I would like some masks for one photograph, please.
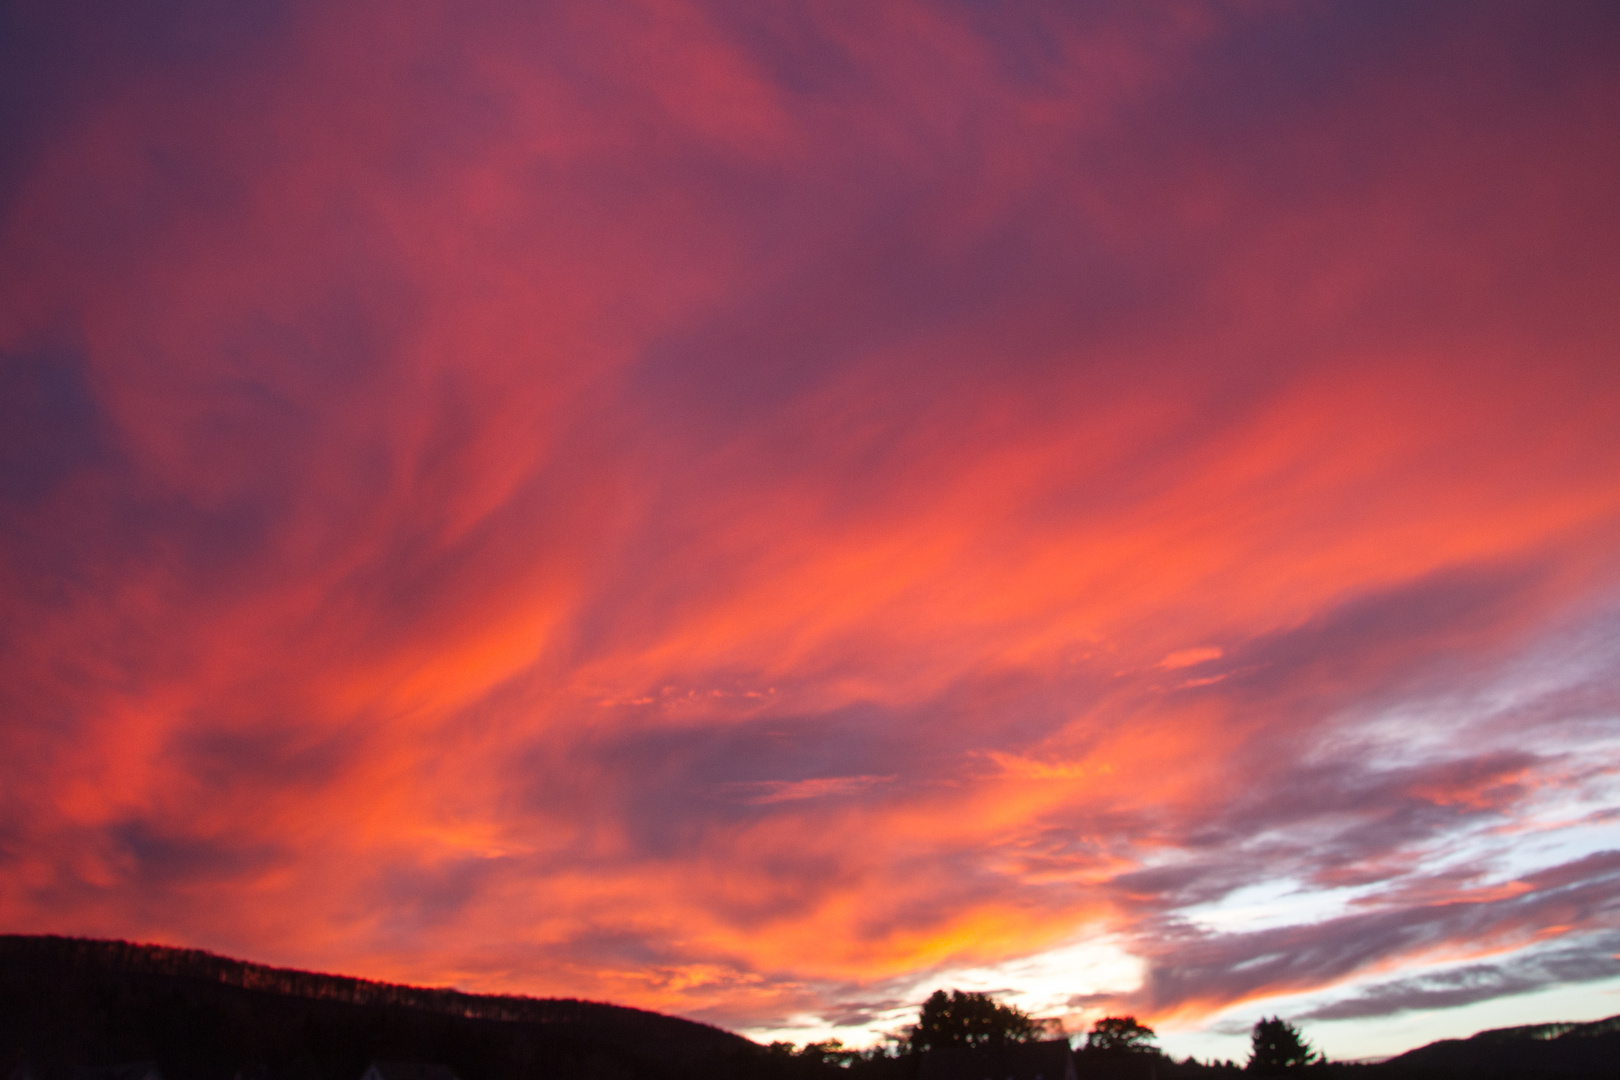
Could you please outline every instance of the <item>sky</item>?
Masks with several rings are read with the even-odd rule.
[[[1082,1033],[1101,1015],[1135,1014],[1175,1053],[1243,1059],[1254,1020],[1282,1014],[1335,1057],[1375,1056],[1493,1026],[1620,1014],[1620,9],[1605,2],[996,3],[985,0],[459,3],[24,0],[0,7],[0,931],[127,938],[372,979],[635,1004],[770,1038],[868,1044],[901,1027],[936,986],[986,991]]]

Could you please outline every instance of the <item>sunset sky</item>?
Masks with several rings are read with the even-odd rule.
[[[1610,2],[760,2],[20,2],[0,20],[0,931],[128,938],[389,981],[622,1002],[716,1023],[760,1039],[871,1041],[907,1022],[934,987],[988,990],[1080,1033],[1101,1015],[1134,1013],[1175,1053],[1243,1058],[1254,1019],[1280,1013],[1335,1056],[1381,1055],[1487,1027],[1620,1014],[1620,7]]]

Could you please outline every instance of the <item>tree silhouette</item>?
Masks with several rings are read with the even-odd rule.
[[[1251,1037],[1252,1047],[1247,1069],[1259,1075],[1280,1075],[1304,1072],[1307,1066],[1321,1062],[1324,1058],[1304,1041],[1299,1030],[1279,1017],[1261,1019],[1253,1028]]]
[[[1151,1044],[1157,1037],[1151,1028],[1141,1024],[1132,1016],[1120,1017],[1106,1017],[1097,1021],[1086,1039],[1086,1049],[1114,1053],[1151,1053],[1157,1050]]]
[[[999,1004],[987,994],[937,990],[923,1003],[918,1022],[910,1031],[910,1047],[917,1052],[950,1047],[996,1047],[1033,1040],[1039,1037],[1045,1025],[1015,1007]]]

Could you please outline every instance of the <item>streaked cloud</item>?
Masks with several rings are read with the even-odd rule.
[[[618,1000],[760,1032],[871,1034],[943,982],[996,991],[1075,1024],[1123,1008],[1176,1032],[1293,994],[1324,1022],[1424,1011],[1608,978],[1588,947],[1613,937],[1620,698],[1620,369],[1613,364],[1619,22],[1596,6],[1549,14],[1484,3],[1461,18],[1363,5],[983,8],[953,3],[754,5],[669,1],[626,5],[170,5],[161,16],[97,4],[20,8],[6,16],[0,245],[0,920],[8,930],[127,936],[378,978]]]

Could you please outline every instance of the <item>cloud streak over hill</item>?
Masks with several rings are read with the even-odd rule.
[[[664,3],[434,4],[13,5],[6,14],[0,304],[0,921],[6,930],[131,937],[382,979],[599,998],[760,1030],[813,1019],[857,1026],[954,971],[997,971],[1092,940],[1133,957],[1141,982],[1077,973],[1063,1000],[1188,1024],[1268,994],[1320,994],[1316,1017],[1371,1016],[1620,976],[1620,965],[1576,950],[1613,937],[1620,591],[1620,374],[1617,19],[1604,8],[1186,4],[1178,7]]]

